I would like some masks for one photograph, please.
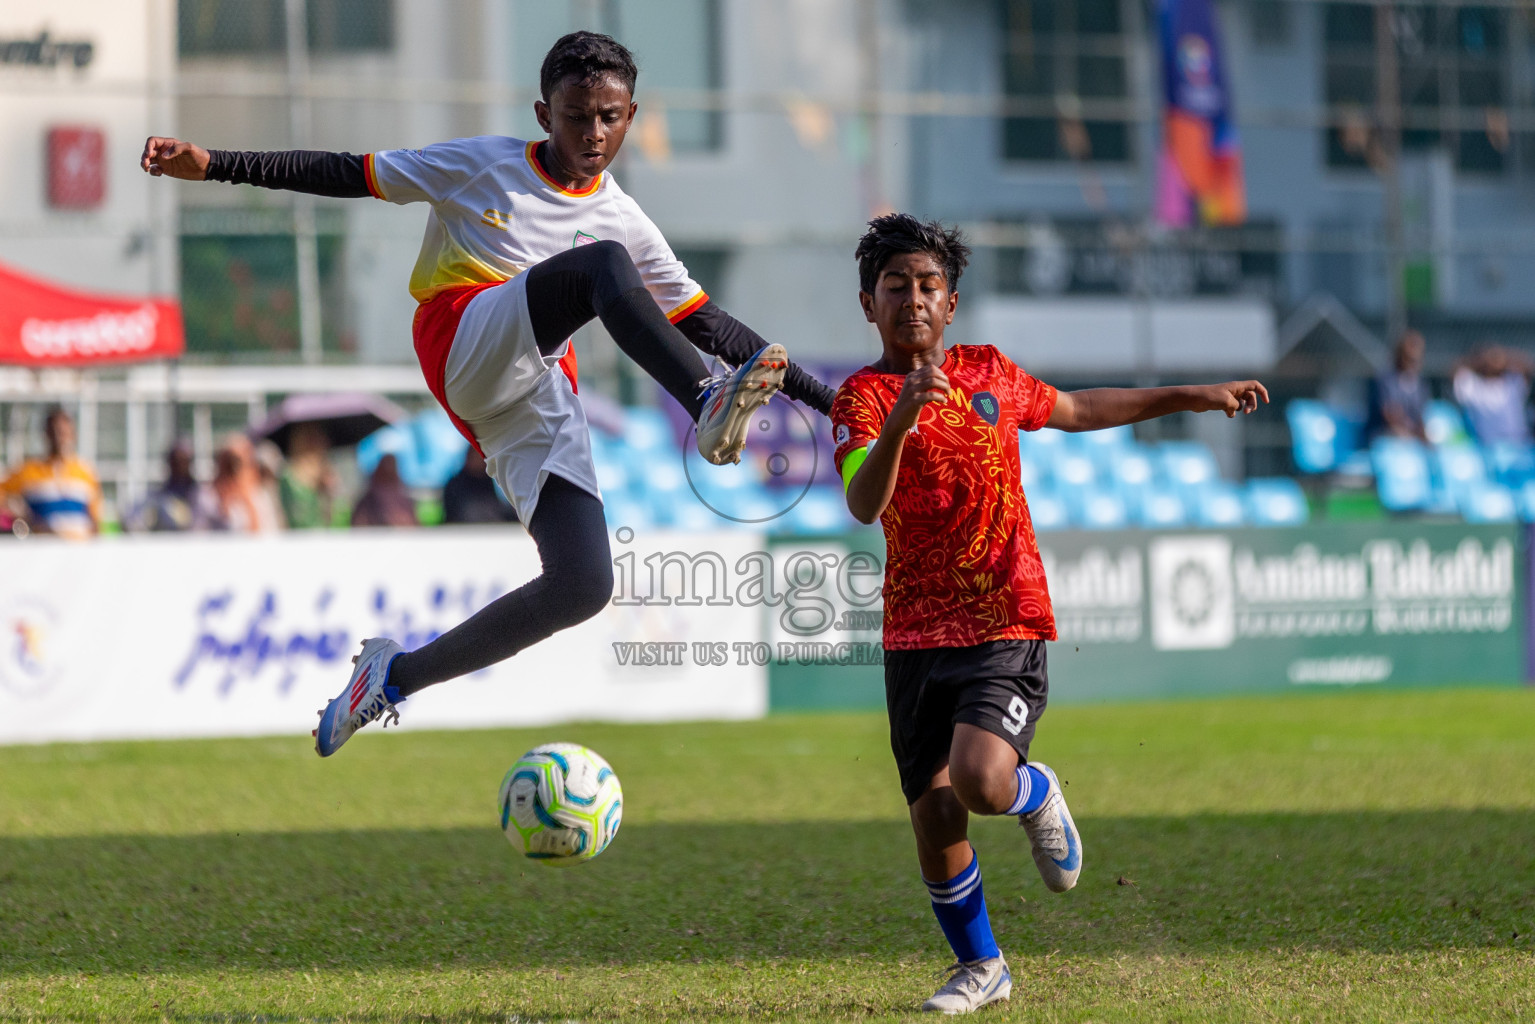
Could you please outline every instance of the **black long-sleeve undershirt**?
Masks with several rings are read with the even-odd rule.
[[[207,178],[212,180],[306,193],[337,198],[361,198],[370,196],[364,166],[364,157],[352,154],[317,151],[280,151],[260,152],[211,150]]]
[[[336,198],[361,198],[370,196],[363,157],[355,154],[318,151],[272,151],[266,152],[211,150],[207,178],[211,180],[307,193]],[[675,325],[695,347],[736,367],[742,364],[768,343],[760,335],[709,300]],[[791,361],[784,380],[783,393],[788,397],[802,402],[828,416],[835,391]]]

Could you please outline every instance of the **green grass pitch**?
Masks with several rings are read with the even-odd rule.
[[[287,1021],[908,1020],[949,959],[919,878],[881,715],[829,715],[672,726],[571,725],[530,730],[384,735],[370,729],[328,762],[313,757],[307,738],[0,748],[0,1020]],[[1535,691],[1374,692],[1052,709],[1043,720],[1034,753],[1059,771],[1085,841],[1085,869],[1078,889],[1059,897],[1043,889],[1014,823],[990,818],[974,826],[994,925],[1016,979],[1011,1004],[982,1011],[981,1021],[1535,1021]],[[554,739],[586,743],[611,760],[625,787],[625,823],[609,851],[589,864],[560,870],[518,859],[497,828],[496,790],[505,768],[529,746]]]

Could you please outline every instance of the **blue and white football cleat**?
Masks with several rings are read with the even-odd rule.
[[[1079,877],[1082,865],[1082,847],[1080,837],[1065,801],[1062,789],[1053,770],[1041,763],[1030,762],[1031,766],[1047,776],[1051,787],[1042,806],[1035,811],[1019,816],[1019,822],[1030,839],[1032,855],[1046,886],[1053,892],[1062,893],[1074,887]]]
[[[954,1015],[969,1013],[991,1003],[1009,999],[1011,991],[1010,972],[1004,959],[1000,956],[966,963],[957,962],[950,967],[950,977],[938,991],[923,1004],[922,1011]]]
[[[381,717],[385,718],[385,726],[400,719],[396,705],[405,699],[388,683],[389,669],[395,657],[404,652],[403,648],[393,640],[382,638],[364,640],[361,653],[353,658],[354,670],[346,688],[321,711],[319,727],[314,732],[316,753],[322,757],[329,757],[360,728]]]
[[[732,373],[711,378],[703,383],[700,395],[703,409],[697,422],[697,444],[700,454],[715,466],[739,462],[753,413],[779,391],[788,365],[787,351],[779,344],[771,344],[764,347]]]

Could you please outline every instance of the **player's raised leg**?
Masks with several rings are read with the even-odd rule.
[[[739,460],[751,414],[780,390],[789,362],[783,346],[767,345],[731,373],[712,378],[693,344],[661,313],[625,247],[615,241],[601,241],[560,253],[526,271],[527,309],[539,350],[547,356],[559,350],[576,329],[595,318],[600,320],[621,349],[675,398],[696,422],[698,451],[715,465]]]
[[[1075,886],[1082,866],[1082,844],[1055,773],[1046,764],[1019,762],[1020,754],[1011,741],[981,725],[963,722],[956,724],[950,758],[950,776],[958,801],[971,812],[988,815],[1015,814],[1029,839],[1032,857],[1047,887],[1058,894]],[[1007,729],[1009,720],[1005,715],[998,717],[1003,729]]]

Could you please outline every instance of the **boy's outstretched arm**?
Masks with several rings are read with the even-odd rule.
[[[355,154],[318,151],[247,152],[205,149],[191,142],[167,137],[149,137],[141,158],[141,168],[149,174],[196,181],[211,180],[301,192],[337,198],[361,198],[370,196],[364,157]]]
[[[1260,400],[1266,404],[1270,399],[1266,388],[1256,379],[1211,385],[1192,385],[1152,388],[1101,388],[1070,392],[1060,392],[1047,426],[1071,432],[1098,430],[1129,424],[1180,412],[1224,411],[1229,418],[1240,412],[1252,414]]]
[[[909,373],[876,441],[848,483],[846,497],[849,510],[860,522],[870,524],[879,519],[893,496],[901,456],[908,431],[914,426],[924,404],[947,401],[951,389],[946,376],[936,365],[925,365]]]

